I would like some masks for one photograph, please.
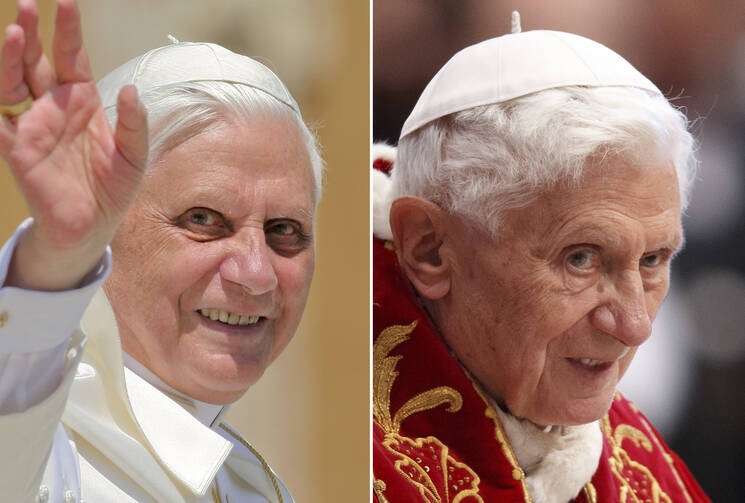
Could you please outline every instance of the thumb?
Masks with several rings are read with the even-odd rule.
[[[117,149],[125,160],[133,167],[141,171],[145,169],[148,153],[148,136],[147,113],[145,108],[138,98],[135,86],[127,85],[120,90],[117,101],[117,113],[118,117],[114,133],[114,137]]]

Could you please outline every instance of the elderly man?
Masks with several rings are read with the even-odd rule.
[[[7,28],[0,61],[0,153],[6,159],[34,218],[24,222],[0,253],[0,443],[4,453],[0,475],[3,501],[40,502],[291,502],[289,492],[251,445],[222,420],[227,405],[240,398],[289,343],[301,318],[314,269],[314,216],[320,194],[321,160],[296,103],[281,81],[262,64],[213,44],[175,43],[149,52],[117,68],[96,86],[92,81],[75,0],[59,0],[53,46],[54,68],[42,53],[34,0],[21,0],[17,23]]]
[[[682,244],[681,209],[685,207],[694,172],[693,143],[682,114],[669,105],[658,89],[620,56],[601,45],[576,35],[546,31],[520,32],[518,20],[513,20],[513,33],[466,48],[454,56],[429,83],[403,127],[397,151],[389,148],[375,151],[375,187],[373,403],[374,497],[379,502],[511,502],[709,501],[685,467],[640,412],[614,389],[640,345],[649,337],[651,323],[667,291],[671,260]]]

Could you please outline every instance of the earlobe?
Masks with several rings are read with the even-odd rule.
[[[435,204],[417,197],[406,196],[396,199],[392,204],[390,214],[390,223],[400,264],[406,275],[420,295],[431,300],[442,298],[450,291],[450,263],[443,257],[442,248],[445,236],[444,227],[444,211]]]

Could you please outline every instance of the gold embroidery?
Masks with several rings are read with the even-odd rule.
[[[280,503],[284,503],[282,495],[276,478],[264,459],[256,449],[252,446],[238,433],[224,423],[220,423],[219,427],[225,431],[230,435],[237,440],[253,454],[259,459],[263,469],[271,481],[279,502]]]
[[[416,487],[426,503],[458,503],[470,497],[476,503],[483,503],[483,499],[478,495],[479,476],[469,467],[450,456],[448,447],[434,436],[412,439],[399,434],[401,423],[410,415],[447,404],[447,412],[456,413],[462,406],[462,395],[452,387],[440,386],[420,393],[406,401],[392,417],[390,408],[391,392],[394,383],[399,374],[396,367],[401,355],[389,356],[390,352],[397,346],[408,339],[417,325],[416,321],[408,325],[393,325],[382,331],[373,346],[373,417],[385,434],[382,445],[398,459],[394,463],[394,468]],[[380,502],[384,503],[382,492],[385,488],[385,482],[376,480],[373,487]]]
[[[619,494],[621,503],[631,502],[638,503],[642,502],[640,494],[654,503],[672,503],[671,499],[661,488],[656,479],[648,468],[642,464],[632,460],[622,446],[624,440],[631,440],[637,447],[641,447],[651,453],[653,448],[648,437],[638,429],[630,425],[623,424],[616,427],[615,431],[612,430],[607,414],[600,420],[601,430],[608,439],[612,449],[612,454],[608,461],[612,472],[622,485]],[[631,482],[635,478],[641,479],[636,488],[632,487]]]
[[[211,492],[211,493],[214,503],[220,503],[220,501],[216,488],[213,486],[212,485]]]
[[[382,443],[390,452],[399,458],[394,464],[395,469],[417,487],[424,501],[428,503],[440,503],[444,502],[457,503],[468,497],[473,497],[475,502],[483,503],[483,499],[478,494],[478,486],[481,480],[476,473],[465,464],[457,461],[449,454],[449,448],[435,437],[431,436],[424,438],[413,439],[394,433],[388,433]]]
[[[375,479],[373,483],[373,491],[374,491],[379,503],[389,503],[387,499],[383,494],[387,487],[384,481],[380,479]]]
[[[528,492],[527,485],[524,472],[519,464],[512,448],[504,432],[503,427],[497,413],[491,406],[484,392],[479,385],[465,369],[464,369],[472,384],[472,386],[484,403],[486,408],[484,413],[487,418],[491,419],[494,424],[495,436],[501,448],[503,453],[513,468],[513,479],[521,481],[525,503],[531,503],[532,500]]]
[[[659,449],[666,461],[669,465],[675,477],[685,496],[688,503],[692,503],[693,501],[684,484],[674,465],[673,459],[664,449],[655,435],[647,421],[642,418],[641,419],[642,422]]]
[[[591,481],[584,486],[584,491],[585,497],[588,503],[597,503],[597,492],[593,485]]]
[[[402,356],[387,356],[399,344],[409,339],[409,335],[417,325],[417,320],[409,325],[394,325],[383,330],[373,346],[373,416],[381,427],[386,433],[394,433],[399,431],[401,422],[412,414],[431,409],[443,404],[448,404],[447,412],[457,412],[462,407],[462,396],[454,389],[446,386],[442,386],[417,394],[402,405],[391,419],[390,396],[393,384],[399,373],[395,368]]]

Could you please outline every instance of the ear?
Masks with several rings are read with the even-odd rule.
[[[417,197],[405,196],[396,199],[392,204],[390,212],[390,223],[400,264],[409,280],[422,297],[434,300],[444,297],[450,291],[450,263],[443,259],[442,248],[444,233],[444,224],[445,212],[435,204]]]

